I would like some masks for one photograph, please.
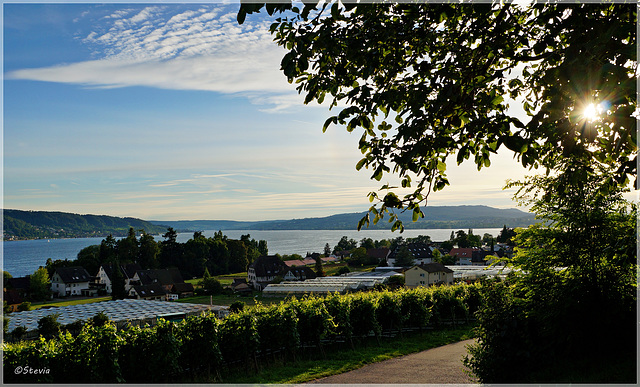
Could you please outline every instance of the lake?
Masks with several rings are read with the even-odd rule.
[[[374,240],[391,239],[400,236],[406,239],[420,235],[429,235],[433,241],[441,241],[448,240],[453,229],[427,229],[423,230],[405,230],[402,234],[388,230],[269,230],[265,231],[257,230],[227,230],[222,233],[232,239],[240,239],[241,235],[250,234],[251,238],[258,240],[266,240],[270,254],[299,254],[304,256],[308,253],[316,252],[323,253],[326,242],[333,248],[343,236],[359,241],[365,238],[370,238]],[[47,258],[74,260],[81,249],[91,245],[99,245],[104,238],[74,238],[70,239],[3,241],[3,270],[8,271],[13,277],[19,277],[31,274],[40,266],[45,266]],[[474,234],[482,236],[487,232],[495,237],[500,233],[502,228],[492,228],[488,229],[473,229]],[[177,242],[184,243],[192,237],[194,233],[178,233]],[[207,237],[212,237],[217,230],[207,230],[202,233]],[[156,241],[163,241],[162,235],[153,236]]]

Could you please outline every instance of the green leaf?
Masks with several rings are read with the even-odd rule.
[[[460,116],[460,120],[462,123],[462,127],[470,122],[470,120],[467,114],[465,113],[461,115]]]
[[[358,162],[356,166],[356,170],[361,170],[363,166],[364,166],[367,161],[367,158],[363,158]]]
[[[238,12],[237,16],[237,20],[238,24],[242,25],[244,22],[246,18],[246,10],[241,6]]]
[[[322,129],[323,133],[327,131],[328,126],[332,123],[336,124],[337,122],[337,117],[335,116],[331,116],[333,117],[329,117],[325,122]]]
[[[420,209],[421,208],[417,207],[413,209],[412,219],[415,223],[419,218],[424,216],[424,215]]]

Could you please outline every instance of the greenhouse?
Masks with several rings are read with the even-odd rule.
[[[391,276],[398,275],[402,275],[394,272],[361,272],[357,273],[350,273],[342,276],[326,277],[320,277],[303,281],[286,281],[279,284],[269,284],[263,291],[263,295],[268,296],[298,295],[307,294],[326,294],[330,292],[336,292],[342,294],[357,291],[371,289],[376,285],[386,283]]]
[[[42,318],[49,315],[58,315],[57,321],[63,326],[73,323],[79,320],[85,321],[103,312],[119,329],[129,324],[134,325],[154,325],[158,318],[175,321],[194,315],[210,311],[220,317],[229,312],[227,307],[200,304],[180,303],[164,301],[141,300],[133,299],[124,299],[122,300],[108,301],[93,303],[51,308],[46,309],[42,308],[34,310],[21,312],[15,312],[7,316],[9,320],[8,333],[21,325],[33,334],[26,337],[35,336],[38,328],[38,321]]]
[[[446,266],[454,271],[454,280],[461,280],[472,281],[484,277],[500,277],[502,278],[512,271],[511,268],[500,266],[501,267],[485,266],[459,265],[461,266]]]

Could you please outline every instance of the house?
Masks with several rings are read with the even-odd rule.
[[[371,248],[367,249],[367,256],[374,258],[379,262],[381,262],[386,261],[391,251],[388,247],[383,247],[379,248]]]
[[[193,296],[195,291],[194,286],[190,283],[182,282],[184,283],[174,283],[172,286],[169,294],[171,299],[175,299]]]
[[[476,248],[452,248],[448,255],[456,258],[456,265],[472,265],[472,260],[474,251],[481,251]]]
[[[140,270],[136,271],[131,281],[132,284],[137,285],[149,285],[155,283],[159,283],[166,291],[170,291],[173,284],[180,283],[184,283],[184,280],[178,268],[170,268],[168,269],[154,269]]]
[[[333,255],[328,256],[330,257],[321,257],[321,259],[323,263],[332,262],[336,262],[340,260],[340,258]]]
[[[472,260],[472,265],[477,266],[481,266],[490,265],[494,263],[495,261],[500,259],[499,253],[483,250],[473,251]]]
[[[112,279],[114,267],[114,264],[104,264],[101,265],[97,274],[97,282],[104,291],[108,294],[112,294]],[[125,280],[125,291],[128,293],[132,286],[131,281],[136,272],[143,269],[138,263],[133,263],[131,264],[121,264],[120,267],[122,273]]]
[[[14,295],[11,297],[15,297],[17,295],[24,300],[29,299],[30,295],[30,276],[23,277],[15,277],[5,280],[4,285],[4,291],[10,290]]]
[[[251,288],[247,282],[247,280],[243,278],[234,278],[230,286],[229,287],[233,292],[238,293],[249,293],[252,291]]]
[[[453,284],[453,270],[439,263],[428,263],[426,264],[417,265],[405,271],[405,286],[408,288],[413,288],[423,286],[427,286],[443,284]]]
[[[433,250],[436,248],[425,243],[418,242],[399,245],[392,251],[391,251],[387,257],[387,266],[395,266],[396,257],[405,245],[412,254],[413,254],[414,258],[414,264],[418,264],[431,263],[433,260]]]
[[[3,295],[3,301],[7,303],[7,307],[9,312],[13,312],[17,311],[18,307],[24,300],[18,291],[14,289],[8,289],[4,288]]]
[[[90,287],[89,283],[92,282],[92,278],[84,268],[80,266],[75,266],[71,267],[60,267],[56,269],[51,279],[51,288],[53,295],[58,297],[86,295]]]
[[[306,265],[304,261],[300,260],[287,260],[283,262],[285,263],[284,264],[289,267],[298,266],[304,266]]]
[[[159,299],[157,295],[160,293],[159,289],[162,288],[162,297],[165,299],[175,299],[193,295],[194,291],[193,285],[185,282],[178,268],[170,268],[168,269],[157,269],[137,270],[130,281],[131,287],[128,291],[130,297],[142,299]]]
[[[270,256],[262,256],[258,258],[248,266],[247,277],[248,277],[247,282],[254,288],[261,291],[269,282],[273,281],[286,266],[277,256],[272,255]]]
[[[316,273],[310,268],[306,266],[300,267],[288,267],[284,269],[278,274],[283,280],[288,281],[303,281],[307,279],[313,279],[317,277]]]
[[[152,283],[154,284],[142,285],[133,285],[128,295],[132,298],[148,300],[168,300],[167,294],[170,294],[163,286],[158,283]]]

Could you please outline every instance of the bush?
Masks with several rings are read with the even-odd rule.
[[[294,299],[289,302],[290,306],[295,312],[298,318],[298,327],[301,343],[306,344],[315,344],[320,345],[321,340],[327,336],[335,326],[322,298],[314,297],[306,297],[302,300]]]
[[[97,327],[87,323],[75,338],[68,333],[60,338],[61,348],[60,361],[58,366],[61,370],[56,370],[56,382],[83,383],[115,383],[124,382],[118,360],[118,353],[123,342],[122,337],[118,335],[114,324],[107,324]]]
[[[429,295],[428,289],[423,288],[418,288],[406,291],[400,293],[401,312],[404,317],[406,325],[412,327],[418,327],[421,329],[428,324],[431,316],[431,307],[428,307],[426,300]]]
[[[288,353],[294,355],[300,344],[300,337],[298,331],[298,318],[292,308],[288,308],[282,304],[267,307],[259,306],[254,309],[254,313],[256,317],[256,326],[258,333],[260,343],[259,348],[262,353],[284,349],[281,358],[285,358]]]
[[[367,336],[372,332],[378,337],[379,337],[381,329],[376,316],[377,303],[373,295],[374,293],[358,293],[351,296],[351,312],[350,314],[353,331],[354,336]]]
[[[177,336],[179,330],[171,323],[160,318],[155,326],[146,328],[132,327],[123,332],[124,342],[118,357],[124,379],[129,383],[150,383],[167,382],[174,379],[181,371],[180,359],[182,350],[180,341]]]
[[[205,291],[205,294],[220,294],[223,292],[223,288],[220,282],[214,277],[209,277],[205,278],[199,283]]]
[[[257,351],[259,343],[259,337],[256,324],[256,318],[251,312],[243,311],[241,312],[232,314],[226,317],[221,323],[219,327],[219,343],[223,358],[227,362],[243,361],[247,369],[251,367],[251,361]]]
[[[38,330],[39,334],[43,336],[47,339],[50,339],[58,336],[59,332],[60,334],[61,324],[57,320],[59,316],[58,314],[51,314],[41,318],[38,322]]]
[[[100,312],[97,314],[89,320],[90,323],[96,327],[99,327],[104,325],[110,321],[109,317],[103,312]]]
[[[246,304],[242,301],[234,301],[229,307],[230,312],[232,313],[236,313],[240,312],[244,310]]]
[[[377,301],[376,314],[376,319],[382,329],[391,330],[395,328],[401,330],[403,324],[404,316],[401,310],[401,298],[396,292],[385,291],[380,293]]]
[[[341,337],[349,341],[353,347],[352,338],[353,331],[350,316],[351,312],[351,297],[342,296],[337,293],[334,293],[327,296],[324,300],[324,304],[330,316],[333,323],[329,335],[334,338]]]
[[[43,336],[34,341],[25,341],[15,344],[3,344],[3,383],[53,383],[56,373],[61,371],[56,360],[60,352],[60,345],[58,341],[54,340],[47,340]],[[29,372],[31,370],[36,372]]]
[[[351,272],[350,268],[347,266],[343,266],[339,268],[337,272],[338,275],[346,274]]]
[[[219,322],[213,314],[198,316],[190,316],[179,324],[178,323],[176,335],[181,342],[180,363],[183,367],[183,371],[188,372],[193,380],[197,378],[202,378],[206,381],[210,379],[212,375],[219,379],[219,370],[222,363],[222,355],[219,346],[219,340],[218,336]]]
[[[19,326],[17,327],[11,331],[10,336],[11,334],[12,339],[18,341],[22,339],[23,337],[27,332],[27,331],[26,327],[22,326]]]

